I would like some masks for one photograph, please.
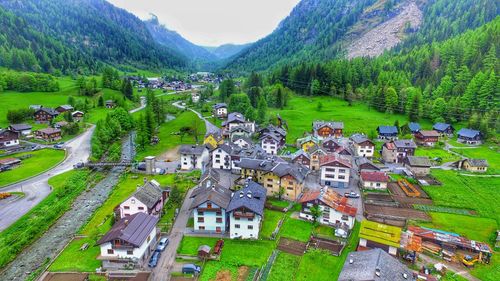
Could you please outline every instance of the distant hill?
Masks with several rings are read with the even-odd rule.
[[[118,8],[103,0],[24,0],[20,1],[0,0],[0,6],[22,18],[31,28],[46,37],[58,40],[64,48],[70,49],[76,53],[81,52],[90,60],[116,65],[129,65],[141,68],[177,68],[186,66],[186,60],[183,55],[169,48],[156,43],[145,24],[138,18],[125,10]],[[69,59],[54,57],[50,60]],[[14,38],[5,38],[13,42]]]
[[[227,59],[239,53],[245,49],[246,48],[252,45],[252,43],[246,43],[248,44],[243,44],[239,45],[235,44],[226,44],[216,47],[203,47],[218,58],[221,59]]]
[[[266,70],[272,67],[303,62],[320,62],[325,60],[346,57],[377,56],[392,48],[410,48],[426,43],[443,40],[480,26],[494,19],[500,12],[500,3],[496,0],[302,0],[271,34],[255,43],[229,60],[225,67],[226,71],[243,72]]]

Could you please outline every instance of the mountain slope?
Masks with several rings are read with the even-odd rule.
[[[248,47],[252,45],[252,43],[247,43],[249,44],[243,44],[239,45],[235,44],[226,44],[216,47],[203,47],[206,49],[212,54],[216,56],[217,58],[222,59],[227,59],[241,52]]]
[[[179,67],[185,65],[185,58],[181,55],[170,49],[155,43],[146,26],[140,19],[124,10],[118,8],[103,0],[0,0],[0,5],[24,19],[35,29],[44,34],[57,39],[65,45],[81,52],[93,59],[117,65],[123,64],[150,68]]]
[[[204,48],[196,45],[192,43],[186,39],[176,32],[168,29],[164,26],[160,24],[157,17],[153,15],[151,19],[145,21],[146,26],[155,41],[162,45],[167,46],[177,51],[182,54],[189,59],[197,61],[212,61],[217,60],[217,57],[208,51]]]
[[[500,12],[500,3],[495,0],[356,0],[352,1],[342,0],[303,0],[296,6],[288,17],[282,21],[275,31],[236,56],[226,65],[226,69],[231,71],[246,72],[257,70],[264,70],[277,65],[292,64],[304,61],[321,61],[340,57],[375,56],[390,48],[409,48],[438,40],[443,40],[480,26],[494,19]]]

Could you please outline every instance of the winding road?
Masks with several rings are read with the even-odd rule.
[[[213,124],[207,119],[204,117],[203,117],[201,113],[185,106],[181,105],[182,101],[179,101],[172,103],[172,105],[180,109],[187,109],[191,111],[196,114],[199,118],[205,122],[206,127],[206,131],[207,133],[212,132],[219,132],[220,130],[218,127]]]

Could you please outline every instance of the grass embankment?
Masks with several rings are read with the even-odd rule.
[[[453,148],[452,151],[456,152],[468,158],[477,159],[487,159],[489,166],[486,174],[500,174],[500,150],[499,146],[491,143],[487,143],[477,147],[459,148]]]
[[[274,109],[270,109],[270,114],[275,115],[278,113],[288,124],[289,129],[287,139],[287,143],[293,144],[297,138],[302,137],[304,132],[310,132],[312,129],[312,122],[316,120],[331,120],[344,122],[344,135],[349,135],[356,132],[362,132],[368,135],[376,130],[379,125],[393,125],[396,120],[402,125],[408,122],[408,117],[403,115],[382,113],[373,109],[369,109],[367,105],[360,103],[356,103],[351,106],[345,101],[326,96],[314,97],[307,97],[292,95],[287,107],[282,110]],[[430,128],[433,126],[427,121],[422,121],[421,124],[424,128]],[[317,107],[320,101],[323,106],[321,111],[317,111]]]
[[[285,214],[281,212],[267,209],[265,209],[264,212],[264,219],[260,232],[259,237],[264,238],[271,238],[271,236],[278,224],[279,220],[283,218]]]
[[[157,145],[147,145],[145,149],[137,153],[136,159],[141,160],[145,157],[150,155],[159,156],[160,154],[181,144],[195,144],[196,140],[194,136],[185,134],[183,137],[179,132],[181,127],[189,127],[198,126],[199,135],[198,136],[198,142],[202,144],[206,129],[204,122],[199,119],[192,111],[184,111],[173,120],[165,123],[160,126],[158,137],[159,137],[160,141]]]
[[[53,223],[68,210],[70,209],[72,204],[77,197],[86,188],[90,181],[94,182],[102,178],[98,175],[93,175],[91,178],[88,171],[70,171],[54,177],[49,180],[49,184],[52,186],[53,190],[49,195],[36,206],[9,227],[0,233],[0,269],[11,261],[26,247],[41,236],[44,232],[48,230]]]
[[[13,154],[5,157],[0,157],[0,159],[9,158],[18,158],[27,157],[27,158],[21,160],[21,165],[11,170],[6,171],[0,173],[0,187],[14,183],[41,173],[52,168],[64,159],[66,153],[62,150],[46,149],[34,151]],[[28,155],[32,156],[28,158]]]
[[[460,160],[460,157],[438,147],[419,147],[415,152],[415,156],[426,156],[430,158],[431,160],[435,158],[439,158],[441,159],[440,163],[444,163],[456,161]]]
[[[109,197],[94,213],[88,222],[80,229],[78,233],[87,237],[82,239],[74,240],[69,244],[49,268],[49,271],[58,272],[66,271],[89,272],[94,272],[96,268],[101,267],[101,262],[96,259],[100,252],[100,248],[96,244],[97,240],[108,231],[110,230],[114,222],[113,215],[114,208],[129,197],[133,193],[137,190],[137,186],[144,185],[144,175],[127,174],[122,176],[119,182],[113,189]],[[174,173],[169,175],[149,177],[147,179],[155,179],[163,186],[170,186],[177,185],[180,189],[184,189],[188,185],[188,180],[175,178]],[[86,243],[90,244],[86,251],[80,251],[80,247]]]

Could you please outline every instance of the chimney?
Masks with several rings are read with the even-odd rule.
[[[127,218],[124,222],[125,225],[127,226],[129,224],[129,220]]]
[[[375,275],[379,277],[380,277],[381,273],[381,271],[379,267],[378,266],[375,270]]]
[[[354,262],[354,260],[352,256],[351,257],[350,255],[349,264],[353,264]]]

